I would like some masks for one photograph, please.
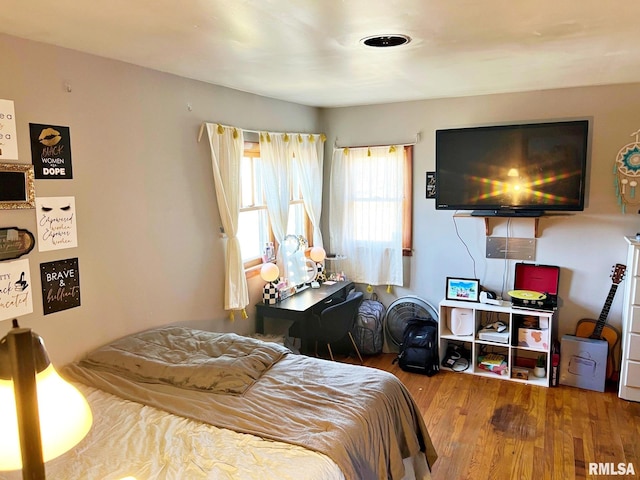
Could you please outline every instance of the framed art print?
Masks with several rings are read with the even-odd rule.
[[[479,302],[479,292],[480,288],[478,279],[457,278],[453,277],[447,277],[446,282],[446,300],[453,300],[475,302]]]

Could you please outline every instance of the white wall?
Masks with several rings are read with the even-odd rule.
[[[55,47],[0,35],[0,98],[15,101],[20,163],[30,163],[29,122],[70,126],[73,180],[36,180],[36,196],[76,196],[78,248],[39,253],[37,247],[28,255],[32,277],[34,313],[20,317],[20,322],[42,335],[54,362],[62,364],[107,341],[138,330],[175,322],[221,331],[253,332],[253,304],[257,302],[261,287],[259,277],[250,280],[251,304],[248,309],[251,319],[230,321],[223,307],[224,252],[211,170],[211,160],[206,138],[199,144],[196,139],[202,121],[214,121],[246,128],[279,131],[318,132],[318,113],[316,109],[256,96]],[[39,263],[75,257],[79,258],[82,306],[43,316]],[[17,226],[36,233],[35,210],[0,211],[0,227]],[[10,320],[0,322],[0,337],[10,328]],[[65,83],[70,83],[72,91],[66,92]]]
[[[535,263],[561,266],[560,285],[559,334],[573,333],[578,320],[584,317],[598,319],[611,285],[610,275],[612,265],[626,262],[626,244],[623,237],[640,231],[640,217],[634,207],[624,216],[616,202],[614,187],[613,164],[620,148],[634,139],[629,135],[639,129],[640,85],[625,85],[413,102],[323,110],[322,121],[328,137],[325,158],[325,179],[329,178],[332,145],[359,145],[410,142],[418,132],[421,137],[414,150],[414,256],[406,262],[409,272],[408,283],[390,296],[380,287],[376,291],[387,305],[396,296],[414,293],[436,306],[444,295],[446,276],[478,277],[483,285],[499,292],[513,289],[514,261],[486,259],[484,221],[476,218],[453,218],[453,211],[435,211],[434,200],[425,198],[425,172],[435,170],[435,130],[442,128],[572,118],[589,118],[592,123],[591,155],[586,210],[571,216],[540,219]],[[533,219],[511,220],[510,237],[533,237]],[[611,307],[609,322],[620,326],[622,288]],[[506,236],[507,219],[490,220],[494,236]],[[328,185],[325,181],[325,207],[322,226],[328,226]],[[454,221],[462,238],[469,246],[475,265],[456,233]],[[506,270],[508,277],[503,286],[503,277]]]

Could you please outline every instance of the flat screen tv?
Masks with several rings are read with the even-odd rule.
[[[541,216],[547,211],[580,211],[584,209],[589,120],[489,126],[436,130],[436,209],[455,210],[472,210],[471,215],[494,216]]]

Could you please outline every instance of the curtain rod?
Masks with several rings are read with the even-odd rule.
[[[401,142],[384,144],[368,145],[344,145],[340,146],[337,142],[337,138],[334,142],[334,148],[338,149],[347,148],[357,148],[380,147],[384,147],[394,145],[399,145],[406,146],[415,145],[419,142],[420,138],[420,134],[419,132],[415,134],[415,139],[409,142]]]
[[[267,132],[271,134],[284,134],[295,135],[299,134],[308,135],[323,135],[318,133],[293,132],[274,132],[266,130],[255,130],[239,127],[222,124],[218,122],[203,122],[201,125],[198,136],[198,142],[200,142],[202,136],[204,131],[205,126],[209,123],[217,125],[221,125],[222,127],[229,128],[236,128],[245,132],[260,134],[263,132]]]

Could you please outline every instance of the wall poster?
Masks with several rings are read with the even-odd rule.
[[[32,159],[34,167],[36,179],[72,179],[71,147],[70,140],[70,131],[69,127],[38,124],[29,123]]]
[[[78,258],[61,260],[40,264],[43,304],[43,313],[45,315],[80,306],[80,284],[78,264]]]
[[[18,152],[16,130],[14,107],[14,102],[11,100],[0,99],[0,160],[18,160]]]
[[[28,259],[6,262],[0,262],[0,320],[3,320],[20,316],[33,312],[32,297],[32,289],[30,276],[29,263]]]
[[[38,244],[39,251],[46,251],[77,247],[78,243],[77,236],[76,220],[75,197],[36,197],[36,216],[37,220]]]

